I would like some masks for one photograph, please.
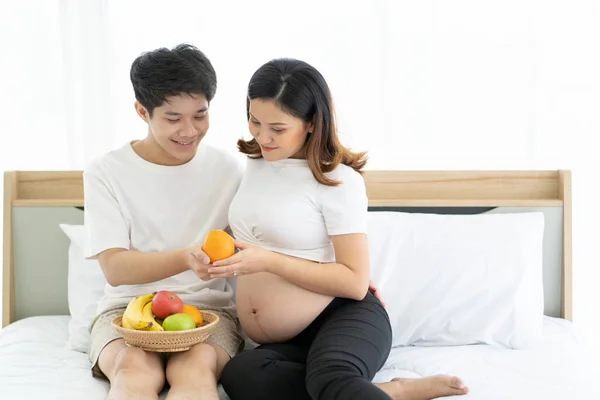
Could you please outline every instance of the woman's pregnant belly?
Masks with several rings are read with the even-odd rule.
[[[260,344],[286,341],[294,337],[307,327],[327,306],[334,298],[309,291],[291,283],[276,275],[268,273],[258,273],[253,275],[239,276],[236,283],[236,302],[238,314],[242,327],[251,339]]]

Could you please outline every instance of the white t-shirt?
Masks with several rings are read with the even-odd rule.
[[[158,252],[179,249],[202,242],[208,231],[212,229],[225,229],[228,224],[227,215],[230,203],[238,188],[243,174],[242,164],[226,152],[201,143],[194,158],[186,164],[178,166],[163,166],[151,163],[138,156],[129,143],[94,160],[84,172],[85,223],[87,234],[85,254],[86,258],[94,258],[98,253],[111,248],[121,248],[146,252]],[[113,287],[107,284],[104,296],[98,306],[98,313],[113,307],[125,305],[133,296],[160,290],[168,290],[177,293],[185,303],[226,307],[233,306],[233,291],[225,279],[202,281],[191,271],[186,271],[154,283]]]
[[[340,165],[325,176],[342,182],[337,186],[328,186],[321,184],[313,177],[306,160],[286,159],[275,162],[269,162],[262,159],[248,159],[245,175],[229,210],[229,224],[236,239],[263,247],[273,251],[319,262],[335,262],[335,255],[330,236],[336,235],[367,232],[367,223],[368,201],[364,180],[360,174],[348,166]]]

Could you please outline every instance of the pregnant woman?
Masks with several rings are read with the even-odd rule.
[[[247,114],[252,140],[238,142],[239,150],[248,156],[246,175],[230,207],[229,221],[239,252],[227,259],[215,263],[209,270],[212,277],[221,278],[237,275],[237,306],[241,324],[250,338],[261,345],[235,357],[225,366],[221,380],[231,400],[382,399],[427,399],[467,393],[467,389],[457,377],[441,375],[419,379],[396,379],[379,385],[370,381],[387,360],[391,347],[392,333],[388,316],[380,301],[369,292],[369,259],[367,239],[367,199],[364,181],[359,171],[366,163],[365,153],[353,153],[342,146],[338,138],[329,88],[321,74],[306,62],[290,59],[278,59],[263,65],[252,77],[248,87]]]

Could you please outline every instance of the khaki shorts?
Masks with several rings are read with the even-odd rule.
[[[115,340],[123,338],[114,328],[111,324],[112,320],[125,312],[125,306],[108,310],[97,316],[90,327],[90,346],[88,350],[89,359],[92,365],[92,372],[93,376],[106,379],[106,376],[102,372],[98,366],[98,361],[100,354],[106,345]],[[233,313],[228,309],[217,308],[205,306],[197,306],[203,310],[207,310],[213,312],[219,316],[219,323],[215,329],[209,337],[207,341],[215,344],[222,348],[232,358],[240,352],[244,346],[244,341],[239,332],[239,322]],[[167,358],[169,353],[161,353]]]

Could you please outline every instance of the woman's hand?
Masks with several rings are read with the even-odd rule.
[[[268,250],[241,242],[234,240],[234,244],[240,251],[230,257],[213,263],[213,266],[208,269],[211,278],[227,278],[232,276],[253,274],[266,271],[273,264],[277,254]]]
[[[372,280],[370,280],[369,285],[369,290],[381,303],[384,308],[386,307],[386,306],[381,295],[381,293],[379,289],[377,288]]]

